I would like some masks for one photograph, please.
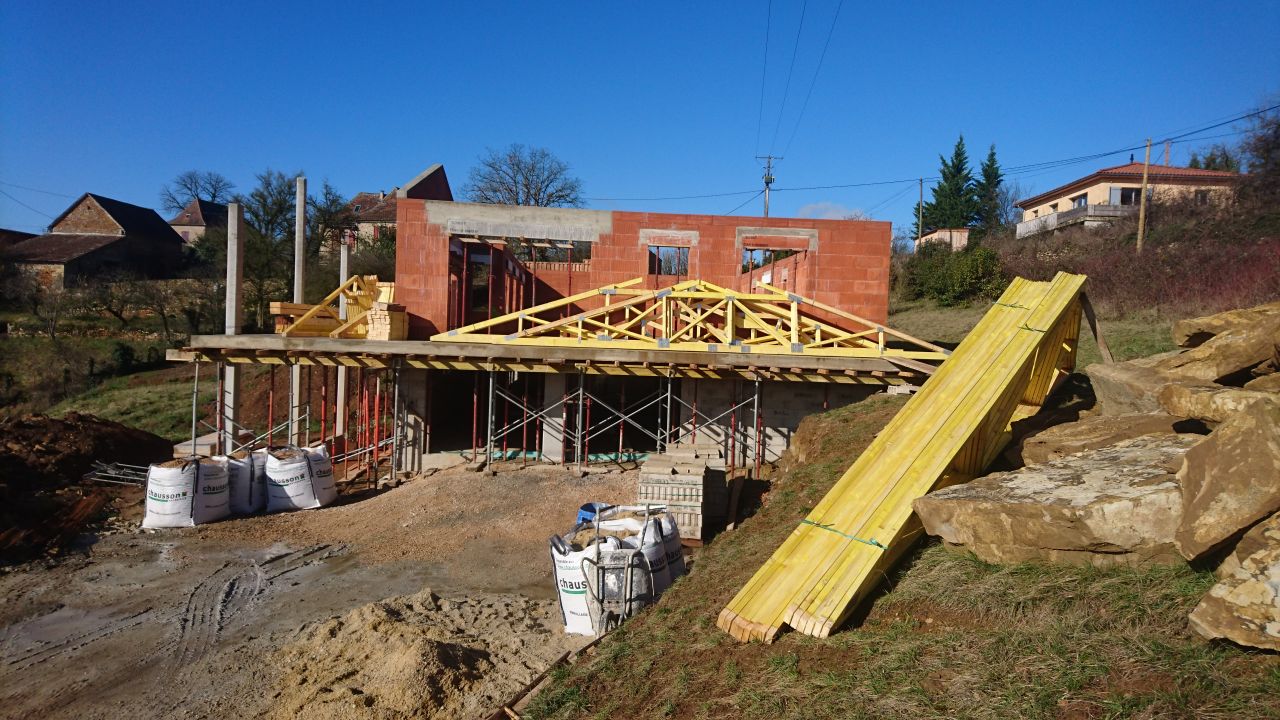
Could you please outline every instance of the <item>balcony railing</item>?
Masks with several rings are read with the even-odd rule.
[[[1082,206],[1021,222],[1016,226],[1016,238],[1022,238],[1079,223],[1096,223],[1106,222],[1135,213],[1138,206],[1128,205],[1097,204]]]

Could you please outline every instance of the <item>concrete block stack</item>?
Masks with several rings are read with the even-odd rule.
[[[669,447],[666,453],[652,455],[640,468],[638,484],[638,499],[640,503],[663,504],[674,517],[682,538],[702,540],[724,523],[727,508],[728,496],[723,455],[719,445],[690,444]]]

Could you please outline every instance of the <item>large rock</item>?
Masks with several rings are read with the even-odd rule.
[[[1156,364],[1179,355],[1179,350],[1145,358],[1110,364],[1094,363],[1085,368],[1095,394],[1098,412],[1105,415],[1155,412],[1161,410],[1157,398],[1159,390],[1171,380],[1165,373],[1157,368]]]
[[[1182,493],[1181,520],[1174,538],[1179,551],[1187,559],[1198,558],[1213,550],[1256,522],[1280,510],[1280,402],[1256,402],[1232,416],[1187,453],[1178,475]]]
[[[1160,405],[1167,413],[1182,418],[1190,418],[1219,423],[1256,402],[1269,402],[1280,398],[1275,393],[1209,384],[1170,383],[1162,387],[1157,395]]]
[[[1271,358],[1280,335],[1280,315],[1270,315],[1250,323],[1228,328],[1203,344],[1174,356],[1162,359],[1153,367],[1177,378],[1214,382],[1222,378],[1251,368]]]
[[[995,473],[968,483],[933,492],[915,501],[914,507],[927,532],[955,545],[962,545],[987,562],[1012,563],[1033,560],[1101,566],[1147,562],[1182,562],[1171,542],[1179,520],[1181,497],[1174,474],[1186,452],[1201,437],[1193,435],[1149,435],[1015,471]]]
[[[1252,527],[1238,542],[1232,550],[1222,561],[1214,573],[1220,580],[1230,577],[1243,567],[1244,560],[1266,547],[1268,543],[1267,534],[1280,532],[1280,512]]]
[[[1226,572],[1224,577],[1204,596],[1189,616],[1189,624],[1194,631],[1208,639],[1226,639],[1242,645],[1280,651],[1280,514],[1256,527],[1245,536],[1252,551]]]
[[[1043,463],[1088,450],[1105,447],[1126,440],[1150,434],[1175,434],[1179,419],[1162,412],[1116,415],[1092,415],[1078,420],[1050,427],[1023,440],[1020,450],[1020,456],[1024,465]]]
[[[1268,317],[1280,316],[1280,301],[1251,308],[1231,310],[1203,317],[1181,320],[1173,324],[1171,333],[1174,343],[1179,346],[1188,348],[1197,346],[1227,330],[1246,325]]]
[[[1274,393],[1280,393],[1280,372],[1276,372],[1252,379],[1244,385],[1244,389],[1249,390]]]

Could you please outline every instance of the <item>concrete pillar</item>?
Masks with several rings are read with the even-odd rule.
[[[239,335],[243,322],[242,288],[245,238],[243,208],[239,203],[233,202],[228,205],[226,286],[225,291],[225,335]],[[235,447],[238,433],[238,401],[240,393],[240,378],[237,366],[227,363],[224,367],[223,400],[223,446],[228,452]]]
[[[306,178],[300,175],[296,181],[295,232],[293,294],[293,303],[304,303],[306,251]],[[289,413],[290,425],[290,443],[301,444],[303,436],[303,429],[301,421],[301,406],[303,397],[302,378],[302,368],[298,365],[292,365],[290,369],[290,409]]]
[[[563,406],[558,405],[563,399],[566,386],[566,375],[558,373],[541,374],[544,384],[543,409],[548,411],[543,421],[542,440],[542,450],[543,458],[552,462],[559,462],[564,451],[564,441]]]
[[[346,430],[347,404],[347,367],[339,365],[337,369],[337,391],[335,397],[336,404],[334,430],[335,435],[343,435]],[[340,246],[339,265],[339,284],[345,283],[349,278],[350,247],[345,237]],[[343,320],[347,319],[346,297],[342,295],[339,299],[339,317]]]
[[[430,428],[428,417],[430,411],[427,384],[430,379],[430,370],[411,368],[402,368],[399,375],[399,390],[403,411],[402,446],[399,452],[398,466],[400,471],[412,473],[421,472],[424,466],[423,458],[430,450]]]

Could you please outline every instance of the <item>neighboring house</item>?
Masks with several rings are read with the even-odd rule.
[[[970,228],[942,228],[923,236],[916,243],[915,249],[927,243],[933,242],[946,244],[954,251],[961,250],[968,246]]]
[[[1144,163],[1130,163],[1105,169],[1015,204],[1023,211],[1023,219],[1017,226],[1016,236],[1019,238],[1076,224],[1093,227],[1136,212],[1140,201]],[[1164,200],[1186,197],[1205,204],[1226,198],[1241,176],[1237,173],[1151,164],[1148,168],[1148,198]]]
[[[26,239],[0,251],[4,259],[48,288],[67,288],[83,282],[125,274],[146,277],[167,277],[175,270],[181,258],[182,238],[153,210],[87,192],[52,222],[47,233]]]
[[[29,238],[35,237],[36,234],[15,230],[0,228],[0,252],[9,247]]]
[[[184,243],[190,244],[205,234],[210,229],[226,230],[228,212],[227,205],[194,198],[189,204],[167,222],[181,237]]]
[[[391,191],[367,192],[359,192],[349,201],[348,206],[355,220],[355,228],[347,234],[350,242],[358,238],[367,240],[376,239],[388,228],[394,231],[397,221],[397,200],[400,188],[395,186]],[[442,165],[436,163],[411,181],[410,186],[417,188],[424,199],[444,201],[453,201],[453,195]]]

